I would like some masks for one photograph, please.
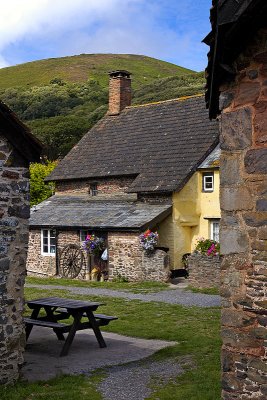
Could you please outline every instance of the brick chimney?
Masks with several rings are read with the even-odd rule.
[[[131,73],[127,71],[123,70],[116,70],[109,73],[110,78],[109,81],[109,106],[108,115],[117,115],[127,106],[131,105],[131,79],[130,77]]]

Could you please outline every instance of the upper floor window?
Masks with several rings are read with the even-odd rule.
[[[212,172],[205,172],[207,173],[203,173],[202,178],[202,188],[204,192],[210,192],[214,191],[214,173]]]
[[[98,190],[97,183],[95,182],[93,183],[91,183],[90,186],[90,192],[91,196],[97,196],[98,192]]]
[[[219,242],[219,219],[213,219],[215,220],[210,220],[210,236],[211,240],[213,240],[217,242]]]
[[[44,255],[55,256],[56,250],[56,230],[44,229],[42,230],[41,231],[41,254]]]

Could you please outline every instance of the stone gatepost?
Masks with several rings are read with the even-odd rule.
[[[40,154],[41,146],[32,136],[28,130],[6,106],[0,102],[0,384],[9,384],[15,382],[19,375],[19,368],[23,361],[23,353],[25,342],[24,326],[22,316],[24,306],[23,289],[26,270],[26,260],[28,240],[29,194],[29,174],[28,167],[29,161],[38,161]]]
[[[222,357],[223,379],[223,399],[228,400],[240,399],[245,400],[263,400],[267,398],[267,272],[267,79],[267,31],[258,32],[256,39],[237,60],[238,73],[234,82],[221,88],[221,106],[223,110],[221,118],[221,135],[220,140],[222,152],[221,161],[221,201],[222,215],[220,236],[223,258],[221,272],[223,304],[222,317],[222,334],[223,344]]]

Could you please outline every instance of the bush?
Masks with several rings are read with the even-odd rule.
[[[211,256],[219,255],[220,253],[220,247],[219,243],[213,240],[209,239],[199,238],[195,249],[195,252],[202,253],[200,254]]]

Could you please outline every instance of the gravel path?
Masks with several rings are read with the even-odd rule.
[[[48,285],[26,284],[25,287],[34,287],[42,289],[54,289],[67,290],[73,293],[83,295],[90,295],[108,297],[112,297],[123,298],[133,300],[139,300],[147,302],[162,302],[170,304],[179,304],[185,306],[212,307],[216,306],[220,306],[220,295],[209,295],[197,293],[193,293],[180,288],[176,288],[162,291],[155,293],[146,294],[134,293],[124,291],[112,290],[104,288],[93,288],[77,287],[73,287],[58,285]]]
[[[137,362],[119,366],[104,369],[107,375],[98,386],[98,389],[101,393],[104,400],[143,400],[148,398],[152,393],[151,387],[155,386],[158,387],[165,385],[173,379],[182,374],[184,371],[178,360],[156,361],[147,360],[145,361]]]

